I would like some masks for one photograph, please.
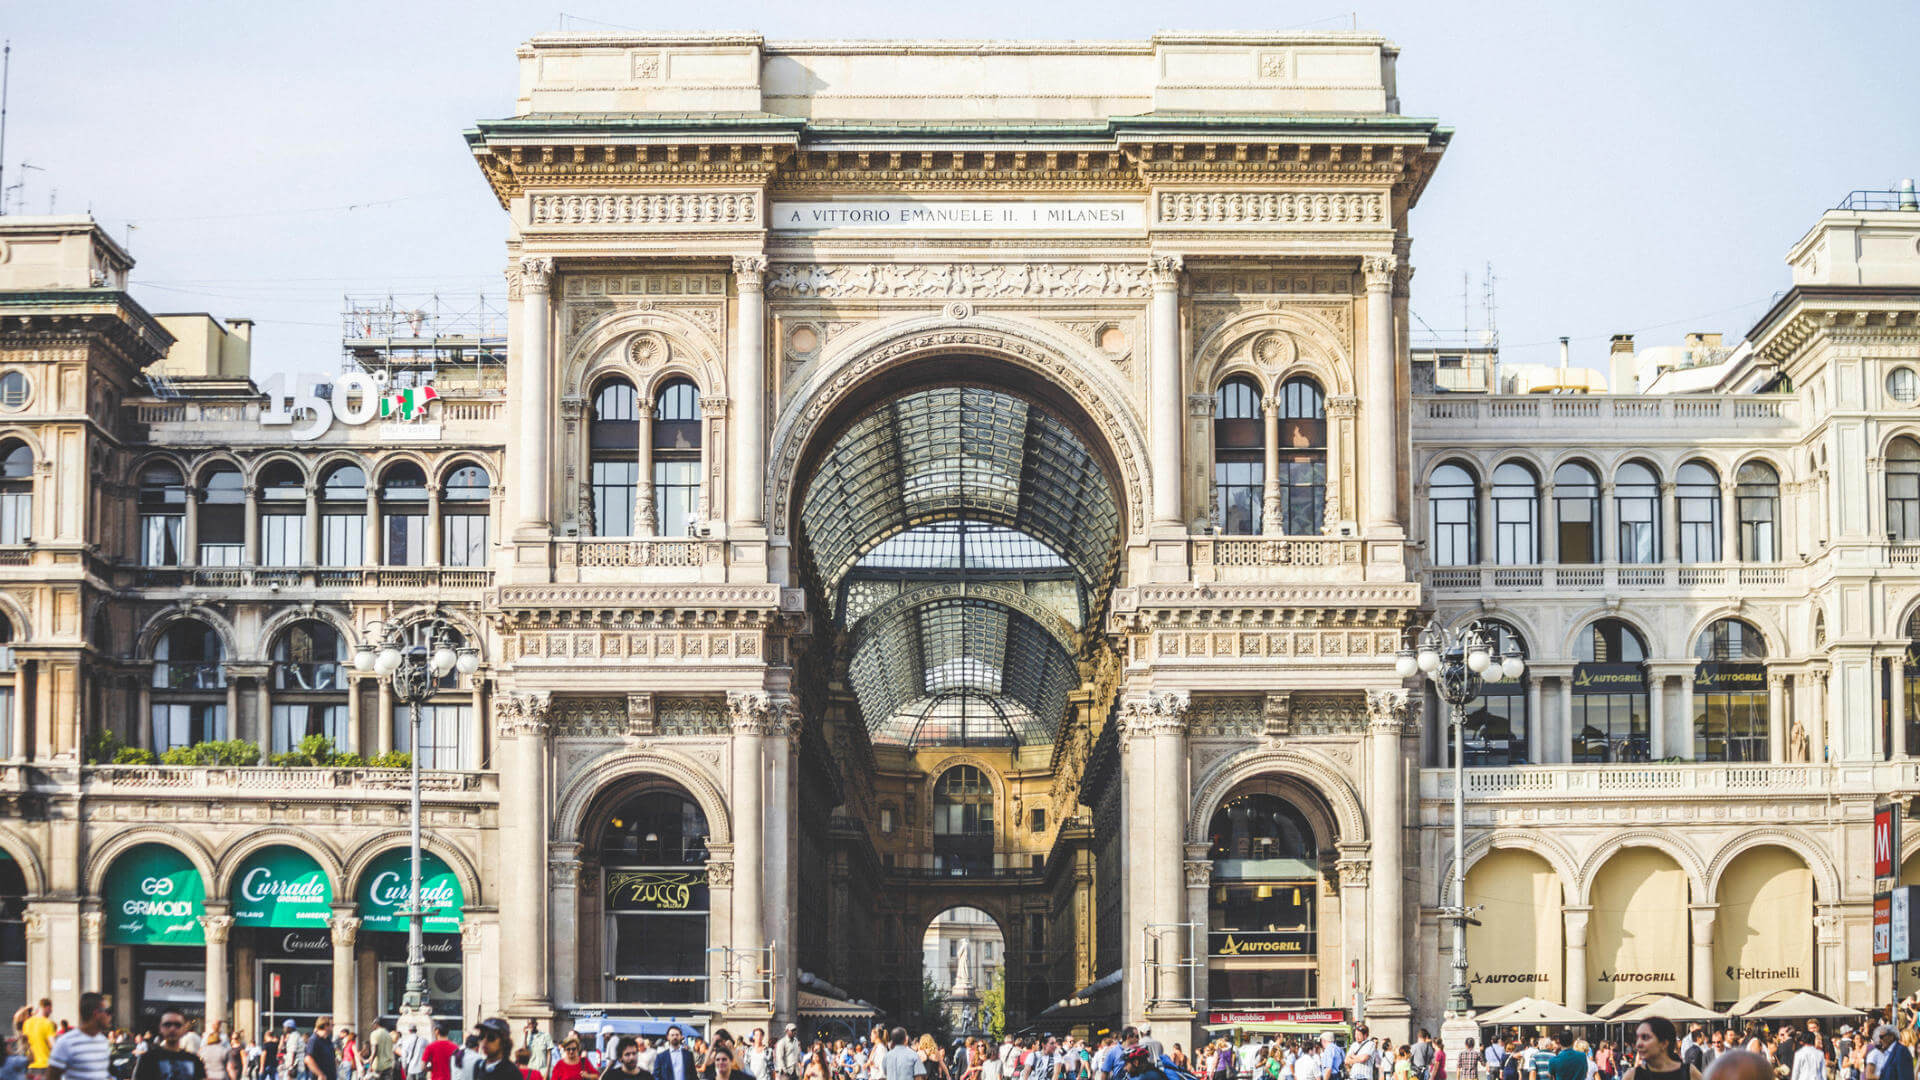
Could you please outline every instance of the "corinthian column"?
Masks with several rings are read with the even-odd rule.
[[[1403,841],[1404,819],[1402,737],[1414,706],[1406,688],[1367,691],[1371,751],[1369,817],[1371,839],[1371,948],[1369,1014],[1389,1020],[1387,1028],[1398,1042],[1411,1034],[1392,1021],[1405,1023],[1411,1012],[1406,996],[1405,942],[1409,933],[1404,918],[1404,874]]]
[[[495,758],[500,776],[502,863],[518,870],[501,876],[502,940],[501,973],[503,984],[512,988],[506,1011],[517,1016],[537,1016],[551,1012],[551,994],[548,940],[549,896],[546,877],[537,871],[547,864],[548,795],[546,787],[551,700],[547,693],[495,694],[493,705],[500,742]]]
[[[347,1027],[359,1032],[361,1028],[356,1015],[357,985],[355,958],[355,944],[361,920],[350,913],[350,909],[337,912],[329,921],[332,949],[332,1017],[335,1028]]]
[[[1152,295],[1150,308],[1149,407],[1150,457],[1153,528],[1182,529],[1181,499],[1181,405],[1184,398],[1182,390],[1179,291],[1183,259],[1178,255],[1156,255],[1151,258]]]
[[[764,763],[763,743],[772,723],[772,697],[764,692],[737,692],[727,695],[732,727],[730,798],[733,806],[733,861],[736,868],[729,944],[737,951],[766,945],[762,902],[764,891],[764,822],[763,799]],[[738,963],[745,954],[737,953],[734,960]]]
[[[1263,399],[1263,507],[1261,533],[1268,535],[1281,535],[1285,533],[1285,522],[1282,514],[1279,469],[1279,414],[1281,403],[1278,397],[1269,396]],[[1315,521],[1316,528],[1322,523]]]
[[[545,539],[549,529],[550,397],[552,376],[549,343],[551,312],[549,288],[555,268],[552,258],[529,257],[519,260],[518,280],[522,301],[518,363],[520,400],[518,463],[519,519],[516,533],[523,539]]]
[[[768,262],[764,255],[734,256],[733,268],[739,295],[734,352],[729,368],[729,392],[736,409],[732,424],[732,460],[729,472],[730,529],[758,529],[762,527],[762,498],[765,470],[764,429],[765,385],[764,302],[763,281]]]
[[[1392,290],[1398,261],[1393,255],[1367,256],[1362,261],[1366,292],[1367,346],[1367,395],[1363,406],[1367,432],[1367,518],[1369,530],[1392,530],[1400,527],[1397,493],[1396,353],[1392,313]]]
[[[205,987],[204,1020],[208,1029],[218,1022],[229,1019],[229,993],[227,983],[228,955],[228,938],[235,918],[227,914],[210,914],[199,917],[205,939],[204,978]]]
[[[1133,909],[1138,925],[1127,931],[1140,939],[1144,956],[1155,964],[1140,996],[1148,1026],[1161,1025],[1156,1037],[1169,1038],[1169,1033],[1191,1022],[1193,993],[1185,964],[1194,959],[1194,928],[1188,925],[1184,835],[1187,777],[1187,715],[1191,700],[1186,692],[1163,691],[1124,698],[1121,709],[1121,728],[1126,771],[1122,782],[1129,786],[1125,844],[1146,872],[1134,892]]]

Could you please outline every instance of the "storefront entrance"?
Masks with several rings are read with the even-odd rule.
[[[1311,1005],[1319,999],[1318,914],[1321,902],[1317,842],[1311,826],[1299,809],[1280,794],[1255,789],[1230,796],[1215,813],[1211,828],[1213,869],[1207,928],[1208,1000],[1213,1009],[1253,1009]]]
[[[109,867],[102,890],[106,946],[128,946],[131,1001],[125,1016],[142,1031],[155,1025],[160,1012],[171,1007],[195,1014],[205,1011],[206,944],[200,918],[205,915],[205,884],[197,868],[182,852],[160,844],[141,844],[125,852]]]
[[[378,965],[376,1012],[382,1020],[392,1024],[404,1002],[410,922],[405,914],[412,882],[410,850],[398,847],[378,855],[362,872],[356,891],[356,909],[361,922],[359,941]],[[464,1001],[464,976],[461,934],[464,889],[457,875],[440,856],[426,850],[421,853],[420,896],[424,910],[423,928],[428,1004],[433,1016],[457,1031],[462,1021]]]

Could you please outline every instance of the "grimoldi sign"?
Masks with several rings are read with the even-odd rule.
[[[1577,664],[1574,669],[1573,684],[1575,690],[1582,693],[1633,692],[1644,690],[1646,686],[1645,670],[1638,664],[1596,664]]]
[[[199,946],[205,943],[200,917],[204,915],[204,881],[190,860],[176,849],[150,842],[131,849],[114,862],[104,882],[102,904],[106,920],[106,939],[109,944]]]
[[[1226,931],[1209,933],[1209,955],[1222,957],[1243,956],[1313,956],[1312,935],[1305,932]]]
[[[1144,204],[1138,200],[1088,200],[1056,201],[885,198],[881,199],[773,202],[769,223],[773,231],[813,233],[862,230],[925,233],[983,233],[1061,230],[1084,232],[1134,232],[1146,229]]]
[[[1766,668],[1764,664],[1702,662],[1697,666],[1694,685],[1695,691],[1748,692],[1763,692],[1767,690]]]

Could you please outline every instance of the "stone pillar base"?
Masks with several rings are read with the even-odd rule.
[[[1174,1009],[1151,1009],[1146,1013],[1145,1026],[1147,1034],[1169,1049],[1176,1043],[1189,1048],[1193,1047],[1197,1014],[1190,1010]]]
[[[1478,1045],[1479,1027],[1470,1014],[1449,1014],[1441,1025],[1440,1041],[1445,1051],[1450,1075],[1455,1075],[1455,1062],[1466,1062],[1469,1056],[1478,1057],[1485,1049]],[[1466,1050],[1466,1040],[1474,1040],[1476,1044],[1471,1055]]]
[[[1378,1039],[1382,1038],[1389,1039],[1397,1046],[1412,1043],[1414,1027],[1412,1005],[1403,998],[1380,998],[1366,1000],[1364,1022],[1368,1024],[1371,1035]]]

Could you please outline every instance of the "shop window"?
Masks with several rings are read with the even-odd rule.
[[[651,790],[630,798],[615,809],[600,834],[596,852],[601,864],[605,892],[604,957],[607,1001],[643,1004],[683,1004],[705,1001],[707,994],[709,912],[705,838],[709,830],[703,813],[695,801],[676,790]]]
[[[1694,674],[1694,756],[1698,761],[1763,762],[1770,760],[1769,715],[1771,706],[1765,663],[1767,652],[1763,638],[1751,624],[1737,619],[1719,619],[1707,627],[1695,642],[1695,655],[1699,662]]]
[[[1577,763],[1645,762],[1651,755],[1650,691],[1645,664],[1647,653],[1645,641],[1633,627],[1620,619],[1600,619],[1589,625],[1576,642],[1576,662],[1572,682],[1572,760]]]

